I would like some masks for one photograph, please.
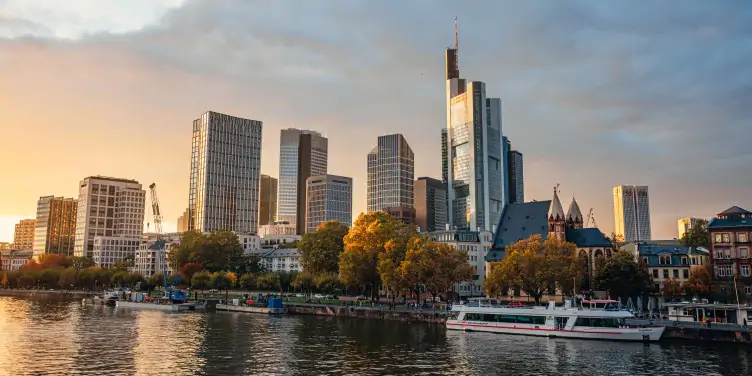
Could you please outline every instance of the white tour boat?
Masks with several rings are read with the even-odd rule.
[[[569,338],[629,341],[659,341],[665,328],[661,326],[645,326],[627,325],[625,320],[635,318],[632,313],[617,308],[618,302],[614,300],[582,300],[582,307],[575,307],[568,301],[564,307],[556,307],[553,301],[546,307],[499,306],[497,300],[484,298],[472,301],[464,305],[453,306],[451,316],[446,322],[447,329],[454,330],[490,332],[509,334]]]

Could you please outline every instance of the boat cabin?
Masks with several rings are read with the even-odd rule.
[[[700,322],[709,321],[713,323],[726,323],[743,325],[747,323],[752,324],[752,306],[743,305],[729,304],[685,302],[679,303],[670,303],[665,305],[668,309],[668,316],[670,321],[691,322]]]
[[[619,310],[619,301],[615,300],[599,300],[580,300],[581,308],[585,309],[596,310]]]

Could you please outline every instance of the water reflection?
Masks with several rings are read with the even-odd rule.
[[[487,333],[446,332],[441,326],[311,316],[269,317],[258,315],[220,312],[208,314],[181,314],[102,307],[83,307],[80,302],[61,299],[23,300],[0,296],[0,375],[88,374],[171,375],[383,375],[391,374],[429,375],[436,374],[469,375],[504,374],[527,375],[555,374],[560,375],[637,375],[676,374],[735,375],[750,374],[751,348],[746,346],[674,343],[656,344],[597,342],[499,335]]]

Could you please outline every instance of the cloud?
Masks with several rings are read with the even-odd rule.
[[[111,174],[159,181],[170,196],[164,200],[167,214],[180,215],[186,203],[190,121],[209,109],[265,121],[262,172],[277,176],[279,129],[291,126],[320,130],[330,138],[330,172],[355,177],[355,210],[365,209],[365,157],[379,135],[402,132],[416,153],[416,175],[440,176],[439,130],[444,126],[443,49],[452,43],[452,18],[460,16],[460,66],[463,77],[487,82],[487,95],[502,98],[505,132],[525,157],[527,198],[548,199],[550,187],[560,181],[565,192],[574,192],[585,209],[593,206],[602,229],[611,231],[611,187],[620,184],[650,185],[654,233],[662,237],[674,236],[676,217],[709,216],[733,204],[751,206],[743,187],[752,183],[746,171],[752,159],[749,147],[752,121],[752,41],[752,9],[734,1],[655,2],[638,7],[627,1],[598,2],[572,1],[550,3],[486,1],[467,6],[448,1],[223,1],[188,1],[176,8],[164,8],[161,17],[133,17],[132,31],[91,33],[63,41],[38,32],[35,38],[0,40],[1,88],[14,85],[13,96],[0,89],[0,102],[16,108],[12,133],[29,143],[0,153],[22,152],[37,142],[52,150],[95,150],[91,153],[76,151],[64,183],[72,186],[86,175],[109,168]],[[35,136],[46,132],[67,140],[64,147]],[[62,21],[38,24],[58,36]],[[33,180],[32,173],[19,168],[18,179]],[[37,171],[51,168],[40,162],[29,162]],[[81,19],[82,7],[69,19]],[[133,156],[113,165],[125,153]]]

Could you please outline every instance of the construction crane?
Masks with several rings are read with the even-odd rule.
[[[163,282],[165,290],[165,298],[173,300],[182,300],[182,296],[178,298],[175,293],[172,292],[173,288],[173,284],[169,279],[167,272],[167,264],[165,244],[162,231],[162,216],[160,211],[158,198],[156,188],[156,184],[152,183],[149,187],[150,188],[152,207],[154,230],[156,234],[156,240],[152,248],[153,250],[157,251],[157,257],[160,257],[162,264],[162,268]],[[172,281],[176,283],[178,281]]]
[[[590,227],[591,221],[592,223],[592,227],[597,228],[598,227],[596,223],[593,211],[593,210],[591,207],[587,216],[587,223],[585,227]]]

